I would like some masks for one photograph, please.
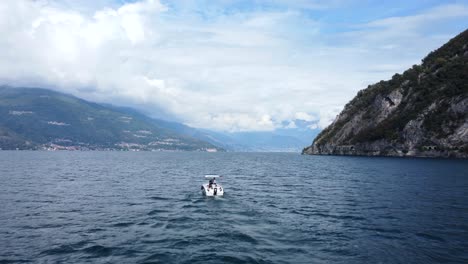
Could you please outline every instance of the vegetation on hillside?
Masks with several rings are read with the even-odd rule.
[[[137,112],[93,103],[68,95],[44,89],[34,88],[14,88],[5,86],[0,88],[0,149],[32,149],[47,145],[62,146],[75,146],[81,148],[141,149],[152,150],[160,149],[179,150],[201,150],[215,147],[209,143],[188,136],[180,135],[175,131],[165,127],[165,123],[152,119]]]
[[[347,104],[337,120],[331,125],[322,131],[315,139],[313,144],[319,146],[333,141],[347,123],[359,114],[363,115],[360,121],[367,125],[356,134],[352,133],[339,143],[345,145],[351,145],[382,140],[402,143],[406,140],[404,136],[404,129],[411,120],[423,119],[422,129],[427,133],[427,140],[421,142],[420,147],[436,143],[427,141],[431,138],[441,139],[453,134],[458,127],[467,119],[466,111],[456,111],[450,108],[468,98],[468,29],[423,59],[421,65],[416,65],[401,74],[395,74],[389,81],[381,81],[358,92],[355,98]],[[379,98],[388,99],[390,104],[394,104],[387,96],[396,90],[402,93],[402,100],[390,114],[383,120],[375,123],[375,118],[381,109],[375,105]],[[465,151],[466,146],[460,146],[459,149]]]

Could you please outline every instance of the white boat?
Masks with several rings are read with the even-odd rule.
[[[206,196],[223,196],[224,194],[224,189],[221,185],[216,182],[216,179],[220,178],[222,176],[216,175],[205,175],[205,178],[209,179],[209,182],[201,186],[202,194]]]

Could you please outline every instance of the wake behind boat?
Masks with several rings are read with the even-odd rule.
[[[205,175],[205,178],[209,179],[209,182],[201,186],[202,194],[206,196],[223,196],[224,192],[224,190],[222,186],[216,182],[216,179],[220,178],[222,176],[216,175]]]

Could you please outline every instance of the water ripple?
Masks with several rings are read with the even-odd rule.
[[[408,263],[468,263],[468,224],[468,192],[467,162],[454,160],[438,160],[342,157],[315,157],[276,153],[125,153],[103,152],[0,152],[0,263],[204,263]],[[205,173],[218,173],[224,176],[221,181],[227,190],[224,197],[209,198],[201,196],[199,188]]]

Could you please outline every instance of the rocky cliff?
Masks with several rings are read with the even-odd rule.
[[[391,80],[378,82],[358,92],[357,96],[345,106],[343,111],[338,115],[334,122],[318,135],[311,146],[304,148],[303,154],[334,155],[396,156],[443,157],[449,157],[468,158],[468,29],[437,50],[432,52],[423,60],[421,65],[415,65],[401,74],[395,74]]]

